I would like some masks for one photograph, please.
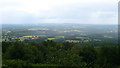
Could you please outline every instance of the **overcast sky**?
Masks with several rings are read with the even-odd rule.
[[[24,24],[22,23],[28,24],[35,23],[33,24],[44,23],[72,23],[89,24],[117,24],[118,14],[118,0],[0,0],[0,22],[4,24]]]

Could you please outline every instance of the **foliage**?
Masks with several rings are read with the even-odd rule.
[[[120,46],[111,45],[107,46],[108,45],[101,46],[97,46],[83,45],[71,43],[60,43],[48,40],[46,41],[45,41],[37,43],[29,42],[30,43],[22,42],[4,42],[2,43],[3,47],[3,51],[2,49],[3,55],[3,67],[10,67],[8,66],[17,67],[21,67],[21,68],[25,66],[72,66],[93,67],[97,68],[102,67],[109,67],[107,68],[111,67],[116,68],[120,66],[120,62],[119,64],[120,58]]]

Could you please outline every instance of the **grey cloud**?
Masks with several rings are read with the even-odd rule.
[[[22,11],[13,11],[15,10],[8,11],[3,13],[3,23],[26,23],[24,22],[29,23],[42,23],[40,22],[45,23],[74,23],[89,24],[94,24],[96,22],[99,24],[104,24],[106,22],[108,25],[108,22],[112,24],[114,24],[113,20],[117,20],[112,18],[116,16],[115,15],[117,12],[117,4],[105,3],[101,4],[103,3],[96,3],[84,4],[74,3],[76,4],[72,4],[60,5],[55,7],[50,10],[44,10],[42,13],[41,10],[37,16],[31,13],[29,13]],[[111,12],[114,14],[101,14],[98,16],[99,20],[94,22],[94,18],[95,17],[91,18],[92,16],[90,15],[97,13],[95,12],[99,12],[98,11],[102,13],[103,12]],[[105,19],[110,19],[109,21]]]

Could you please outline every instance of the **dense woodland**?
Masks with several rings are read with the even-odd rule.
[[[64,42],[66,43],[61,43],[48,40],[49,41],[37,42],[28,42],[30,43],[24,42],[2,42],[2,51],[3,59],[2,57],[3,64],[3,68],[6,67],[12,67],[10,68],[17,67],[21,68],[24,67],[32,67],[51,66],[55,67],[64,66],[64,67],[71,66],[81,68],[81,67],[86,68],[90,67],[93,68],[93,67],[96,68],[119,68],[120,66],[120,46],[119,46],[116,44],[112,44],[110,45],[109,43],[104,44],[104,43],[99,46],[94,46],[87,44],[79,44]]]

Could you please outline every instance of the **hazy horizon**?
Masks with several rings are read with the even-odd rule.
[[[48,24],[53,24],[51,25],[56,24],[54,25],[59,24],[73,24],[86,25],[118,25],[118,23],[116,24],[87,24],[75,23],[15,23],[17,24],[13,23],[3,23],[1,24],[0,22],[0,25],[35,25]]]

